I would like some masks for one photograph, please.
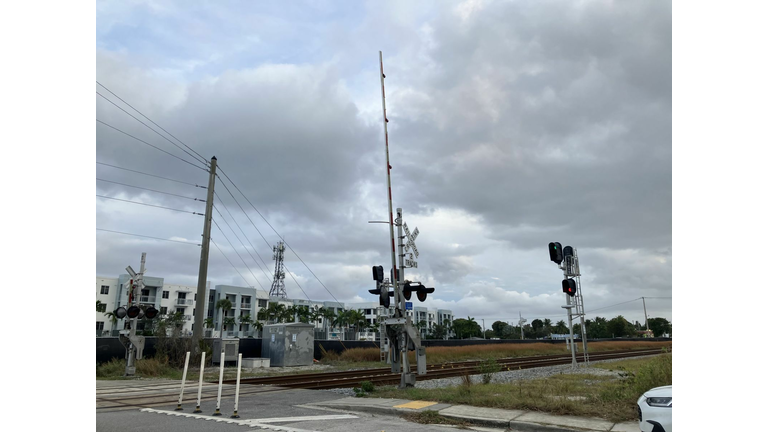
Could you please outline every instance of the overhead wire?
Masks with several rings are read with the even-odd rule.
[[[141,139],[136,137],[109,124],[98,119],[96,119],[97,122],[102,124],[113,129],[130,137],[134,139],[158,150],[182,161],[194,167],[202,170],[208,172],[207,168],[201,167],[183,158],[158,147]]]
[[[190,185],[198,188],[207,189],[207,187],[205,186],[169,178],[156,175],[135,170],[126,168],[97,161],[96,164],[102,165],[118,169],[136,173],[144,175],[158,178],[179,183]]]
[[[252,286],[248,284],[248,282],[243,276],[232,263],[229,259],[218,246],[212,238],[210,240],[219,251],[230,264],[237,273],[239,274],[246,284],[246,286]]]
[[[196,201],[206,202],[204,201],[206,200],[193,197],[189,197],[172,193],[160,191],[152,189],[136,186],[104,179],[96,178],[97,182],[98,181],[106,182],[139,189],[150,191],[163,194],[179,197]]]
[[[156,123],[137,109],[121,98],[104,85],[97,81],[95,82],[102,87],[121,101],[130,107],[139,114],[146,119],[169,135],[186,147],[197,155],[208,165],[208,162],[205,157],[204,157],[198,153],[193,149],[187,145],[182,141]]]
[[[191,212],[187,210],[183,210],[177,209],[161,206],[144,203],[128,200],[111,197],[107,196],[99,195],[98,194],[95,196],[102,198],[115,200],[120,201],[148,206],[160,208],[179,212],[190,213],[196,215],[204,216],[204,213]]]
[[[258,285],[264,289],[263,286],[242,257],[239,253],[226,235],[220,227],[214,218],[211,218],[212,221],[216,226],[227,241],[229,243],[233,250],[243,263],[254,278]]]
[[[131,117],[169,142],[173,145],[181,150],[191,157],[199,162],[202,162],[207,168],[208,161],[207,161],[199,155],[200,159],[180,146],[169,139],[165,136],[161,134],[133,115],[97,91],[96,94],[100,96],[104,99],[118,108]]]
[[[214,203],[213,207],[221,217],[221,218],[230,229],[246,251],[263,272],[268,280],[271,280],[268,274],[262,266],[256,260],[247,248],[226,219],[223,215],[219,210],[215,203]],[[233,221],[237,224],[237,223],[233,217]],[[231,213],[229,217],[232,217]],[[245,233],[242,234],[245,236]],[[246,238],[247,240],[247,235]]]
[[[176,240],[166,239],[162,238],[136,234],[118,231],[104,229],[96,228],[97,231],[101,231],[121,234],[126,235],[149,238],[153,239],[185,244],[192,245],[201,246],[201,244],[190,242]]]
[[[221,169],[222,174],[226,177],[251,206],[275,233],[302,263],[307,269],[331,296],[337,303],[340,303],[331,292],[319,278],[296,252],[274,228],[258,210],[250,201],[234,182],[230,179],[228,175]],[[288,270],[287,265],[285,270]],[[298,282],[296,281],[296,282],[298,286]]]

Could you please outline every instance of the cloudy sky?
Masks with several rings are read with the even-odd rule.
[[[420,228],[418,268],[406,270],[406,277],[437,288],[426,304],[431,307],[452,309],[457,317],[517,322],[519,312],[526,318],[565,319],[560,270],[548,259],[547,244],[553,240],[578,249],[587,317],[620,315],[643,323],[643,296],[650,316],[672,318],[672,2],[554,1],[464,1],[420,2],[242,2],[96,1],[95,174],[96,274],[115,278],[129,264],[137,270],[141,252],[147,252],[147,274],[174,284],[197,285],[203,219],[205,192],[208,176],[198,159],[216,156],[219,164],[208,276],[211,283],[269,288],[274,267],[271,248],[281,234],[288,243],[286,288],[290,297],[349,302],[373,301],[371,265],[391,266],[388,227],[367,221],[388,219],[385,153],[378,52],[383,52],[394,207],[401,207],[410,230]],[[185,144],[156,134],[120,108],[163,134],[158,125]]]

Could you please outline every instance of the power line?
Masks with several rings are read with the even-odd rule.
[[[97,161],[96,164],[107,166],[114,168],[132,172],[144,175],[158,178],[170,181],[176,182],[193,186],[198,188],[207,189],[207,187],[191,183],[173,179],[164,177],[135,170],[117,166]]]
[[[244,248],[259,267],[265,275],[268,281],[270,278],[268,274],[262,266],[256,260],[250,253],[240,238],[235,232],[227,221],[218,209],[214,202],[213,207],[221,217],[222,219],[227,225]],[[233,221],[237,224],[236,219],[235,221],[233,217]],[[231,212],[229,217],[232,217]],[[244,231],[243,233],[244,237],[245,235]],[[242,233],[242,228],[241,231]],[[247,235],[246,238],[247,240]],[[265,264],[266,267],[266,263]]]
[[[268,247],[272,248],[272,246],[266,239],[261,232],[256,226],[254,222],[251,220],[246,211],[245,211],[237,200],[223,181],[221,178],[221,177],[218,178],[221,180],[222,180],[221,183],[225,188],[230,195],[246,216],[247,218],[251,223],[257,231],[263,240],[264,240]],[[306,297],[311,300],[302,287],[298,282],[289,269],[287,265],[284,264],[284,266],[286,270],[289,275],[299,288]],[[341,303],[338,300],[337,301],[331,292],[326,289],[331,295],[337,303]],[[227,175],[227,179],[232,183],[234,187],[237,187],[229,178]],[[256,210],[257,212],[258,214],[258,210]],[[264,219],[263,217],[262,215],[262,219]],[[322,282],[320,282],[321,284],[322,286]],[[220,197],[219,200],[221,201]],[[260,212],[259,214],[261,215]],[[274,227],[273,230],[274,232]],[[265,265],[266,267],[266,262]],[[226,177],[226,174],[225,175]],[[242,195],[242,192],[241,193]],[[247,201],[247,198],[246,199]],[[255,210],[255,207],[254,208]],[[279,237],[279,234],[278,235]],[[282,240],[282,237],[281,238]],[[286,244],[287,246],[287,243]],[[255,248],[254,249],[255,251]],[[295,252],[294,253],[295,255]],[[298,258],[298,255],[297,256]],[[262,260],[263,262],[263,259]],[[306,264],[305,265],[306,267]],[[311,273],[311,270],[310,271]],[[319,279],[318,280],[319,282]]]
[[[138,138],[119,129],[100,120],[96,119],[97,122],[102,124],[124,134],[132,138],[145,144],[182,161],[194,167],[202,170],[207,172],[207,169],[199,166],[180,157],[158,147],[145,141]]]
[[[215,219],[211,218],[211,219],[230,245],[236,254],[241,260],[251,274],[262,289],[263,291],[264,289],[263,287],[256,277],[250,268],[240,254],[239,254],[234,246],[228,238],[215,220]]]
[[[169,135],[182,144],[201,158],[207,165],[208,161],[201,155],[182,141],[156,123],[137,109],[121,98],[104,85],[96,81],[97,84],[102,87],[120,100],[149,121]]]
[[[174,196],[189,199],[191,200],[205,202],[205,200],[197,198],[189,197],[181,195],[166,192],[145,188],[126,184],[108,180],[96,178],[97,181],[101,181],[120,185],[134,188],[141,189],[154,192]]]
[[[285,240],[274,228],[250,201],[237,186],[228,176],[222,168],[221,171],[222,173],[238,191],[254,209],[259,215],[275,233],[294,254],[302,263],[307,269],[331,296],[337,303],[340,303],[331,292],[323,283],[317,276]],[[286,265],[286,270],[288,270],[287,267]]]
[[[136,234],[117,231],[96,228],[97,231],[102,231],[121,234],[134,236],[141,237],[149,238],[153,239],[179,243],[192,245],[201,246],[201,244],[197,244],[192,242],[188,242],[176,240],[166,239],[148,236]]]
[[[169,142],[173,145],[181,150],[191,157],[199,162],[201,161],[194,155],[178,145],[143,122],[128,112],[124,109],[113,102],[101,94],[97,90],[96,94],[100,96],[104,99],[112,104],[133,118],[140,123],[160,136]],[[200,157],[202,158],[202,163],[207,167],[207,163],[204,158]]]
[[[212,238],[210,240],[219,251],[230,264],[237,273],[239,274],[246,284],[246,286],[250,286],[247,281],[232,263],[221,250]]]
[[[131,203],[160,208],[181,212],[187,213],[191,213],[196,215],[205,216],[202,213],[190,212],[186,210],[182,210],[161,206],[144,203],[116,198],[107,196],[99,195],[98,194],[95,196],[102,198],[115,200],[127,202]]]

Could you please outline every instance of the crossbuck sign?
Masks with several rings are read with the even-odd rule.
[[[408,253],[409,257],[405,259],[405,266],[412,268],[417,268],[418,264],[414,257],[418,258],[419,254],[418,250],[415,244],[415,240],[418,236],[419,232],[418,228],[416,228],[412,235],[406,223],[403,221],[403,228],[406,235],[407,241],[405,245],[405,253],[412,249],[412,253]]]

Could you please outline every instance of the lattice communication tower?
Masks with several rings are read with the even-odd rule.
[[[273,247],[273,260],[276,260],[273,282],[269,294],[270,297],[287,298],[284,281],[285,277],[284,264],[284,255],[285,245],[283,241],[279,241],[277,245]]]

